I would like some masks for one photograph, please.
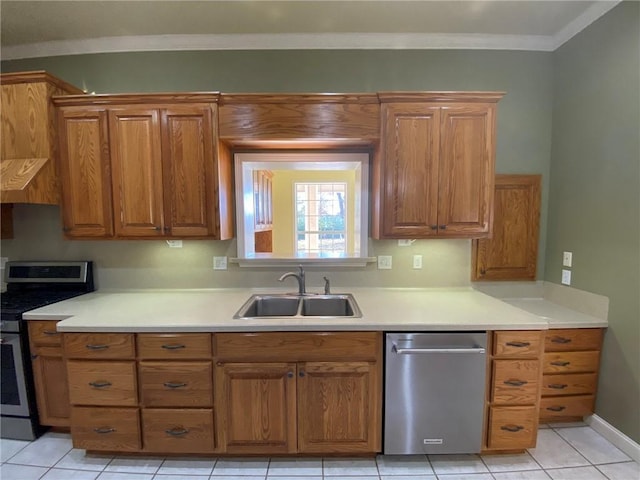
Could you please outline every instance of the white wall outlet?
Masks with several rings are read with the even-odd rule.
[[[563,285],[571,285],[571,271],[569,270],[563,269],[562,271],[562,275],[561,282]]]
[[[182,248],[183,246],[183,241],[181,240],[166,240],[167,243],[170,248]]]
[[[413,269],[422,269],[422,255],[413,255]]]
[[[377,257],[378,261],[378,269],[392,269],[392,256],[382,255]]]
[[[213,269],[216,270],[227,270],[227,257],[225,256],[214,256],[213,259]]]
[[[564,252],[563,253],[563,266],[568,267],[572,267],[572,252],[568,252],[566,251]]]

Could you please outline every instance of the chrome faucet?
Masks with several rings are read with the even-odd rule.
[[[305,273],[302,266],[299,266],[299,273],[292,272],[288,272],[282,275],[278,280],[281,282],[285,279],[289,277],[295,277],[298,282],[299,288],[299,295],[301,296],[306,294]]]

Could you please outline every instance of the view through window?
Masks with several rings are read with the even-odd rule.
[[[316,254],[321,257],[342,256],[346,255],[347,235],[346,227],[347,221],[347,211],[346,207],[347,197],[347,183],[295,183],[296,225],[296,254]]]

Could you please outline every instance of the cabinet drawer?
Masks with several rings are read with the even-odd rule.
[[[540,376],[540,364],[539,360],[493,360],[493,367],[492,396],[492,402],[499,404],[514,404],[519,405],[535,404],[537,399]]]
[[[382,334],[378,332],[338,332],[322,333],[270,332],[268,333],[223,333],[215,335],[215,344],[217,360],[225,362],[232,361],[271,361],[275,358],[282,362],[342,360],[347,361],[376,361],[383,351],[382,340]]]
[[[139,451],[141,446],[140,426],[138,408],[105,408],[73,407],[71,415],[71,431],[74,448],[90,450],[121,451]]]
[[[212,343],[210,334],[137,334],[137,340],[138,356],[142,359],[210,359],[212,355]]]
[[[43,347],[61,347],[62,343],[62,334],[56,331],[56,326],[58,321],[47,320],[45,321],[38,321],[30,320],[28,324],[29,337],[32,345]]]
[[[603,336],[603,329],[562,329],[560,330],[548,330],[545,336],[545,352],[560,351],[600,350]]]
[[[214,448],[214,433],[213,410],[209,409],[143,409],[142,414],[144,450],[150,452],[177,453],[201,453],[212,452]]]
[[[599,364],[599,352],[587,351],[589,352],[577,352],[545,353],[543,360],[543,373],[564,373],[597,372]]]
[[[537,357],[541,354],[542,340],[542,331],[499,331],[494,333],[493,354],[495,356]]]
[[[582,396],[552,397],[546,397],[541,399],[540,406],[540,410],[539,414],[541,419],[552,419],[555,417],[582,417],[591,414],[594,410],[595,396],[591,395],[580,395]]]
[[[597,386],[597,374],[594,373],[576,374],[543,375],[542,392],[542,396],[576,395],[585,394],[595,394]]]
[[[98,405],[131,406],[137,405],[135,362],[130,361],[112,362],[88,361],[78,361],[72,360],[67,362],[67,368],[70,400],[72,405]]]
[[[213,405],[213,390],[212,385],[213,374],[211,362],[158,362],[146,361],[139,364],[139,376],[141,400],[142,404],[147,407],[166,406],[200,407]]]
[[[108,359],[132,359],[135,357],[134,334],[87,333],[65,333],[63,337],[64,353],[67,358]]]
[[[534,447],[536,443],[538,418],[537,420],[537,410],[535,406],[518,406],[514,407],[491,407],[490,411],[488,448],[517,449]]]

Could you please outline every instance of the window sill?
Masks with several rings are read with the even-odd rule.
[[[377,257],[351,257],[349,258],[229,258],[230,263],[236,263],[241,267],[287,267],[300,265],[304,266],[337,267],[366,267],[368,263],[376,263]]]

